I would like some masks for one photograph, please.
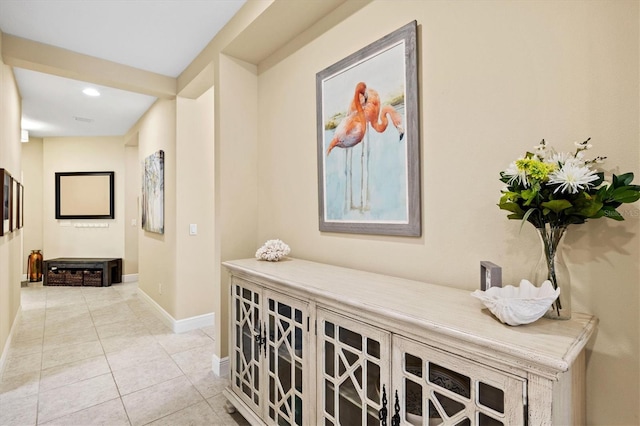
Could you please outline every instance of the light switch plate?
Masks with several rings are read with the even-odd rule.
[[[190,224],[189,227],[189,235],[197,235],[197,224]]]

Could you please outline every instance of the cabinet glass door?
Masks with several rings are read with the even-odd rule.
[[[465,426],[469,425],[492,426],[524,424],[524,394],[527,384],[523,379],[469,361],[448,353],[394,335],[393,340],[393,373],[394,389],[399,389],[401,405],[400,412],[401,425],[424,426],[440,425],[449,426]]]
[[[309,404],[304,396],[309,394],[308,387],[310,378],[308,372],[307,359],[309,355],[308,310],[307,304],[283,295],[269,291],[265,292],[267,323],[267,355],[268,363],[266,385],[268,390],[267,407],[267,415],[275,424],[283,426],[302,425],[304,420],[309,418],[308,408]]]
[[[319,308],[317,315],[317,413],[319,425],[330,426],[344,425],[349,426],[361,425],[365,426],[380,425],[380,411],[382,407],[383,386],[388,400],[392,401],[390,393],[390,333]],[[391,414],[393,404],[387,404],[386,408]]]
[[[233,329],[231,355],[231,374],[230,381],[237,394],[256,412],[261,412],[262,403],[260,395],[261,387],[260,365],[262,349],[261,340],[264,334],[261,319],[261,291],[258,287],[235,277],[232,282],[232,313]]]

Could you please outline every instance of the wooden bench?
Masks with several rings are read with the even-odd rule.
[[[122,258],[56,258],[44,261],[43,285],[99,286],[109,286],[113,283],[118,283],[122,282]]]

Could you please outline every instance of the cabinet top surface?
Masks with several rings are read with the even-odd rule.
[[[234,273],[242,272],[278,284],[282,292],[288,289],[297,291],[320,303],[335,302],[356,308],[355,312],[366,311],[372,314],[380,314],[400,322],[404,322],[413,329],[426,329],[447,335],[459,341],[472,343],[493,352],[512,355],[523,360],[542,365],[558,371],[566,371],[584,346],[595,329],[597,319],[589,314],[573,313],[572,320],[562,321],[543,318],[531,324],[514,327],[503,324],[490,313],[479,300],[472,297],[470,291],[367,272],[295,259],[288,258],[279,262],[269,262],[247,259],[229,261],[222,263]]]

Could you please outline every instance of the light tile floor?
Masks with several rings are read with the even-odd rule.
[[[21,291],[22,312],[17,324],[0,381],[0,426],[53,425],[133,425],[247,425],[246,420],[237,413],[230,415],[224,409],[225,399],[221,392],[228,384],[228,379],[216,377],[211,370],[211,359],[213,352],[213,327],[203,328],[180,334],[173,333],[154,313],[148,304],[137,295],[137,283],[114,284],[110,287],[64,287],[44,286],[40,283],[31,283]]]

